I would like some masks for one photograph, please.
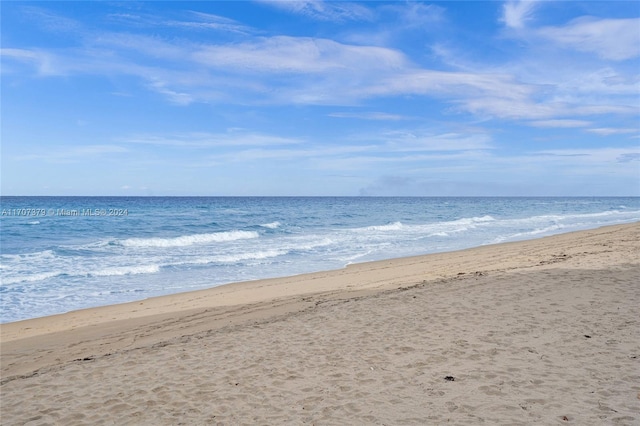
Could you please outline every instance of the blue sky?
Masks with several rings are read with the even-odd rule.
[[[1,84],[2,194],[8,195],[640,195],[640,3],[633,1],[539,2],[324,2],[320,1],[152,2],[1,2],[2,36]]]

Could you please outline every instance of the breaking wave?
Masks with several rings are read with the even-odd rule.
[[[219,242],[226,242],[246,239],[259,238],[259,233],[252,231],[231,231],[227,232],[209,233],[202,234],[188,235],[171,238],[132,238],[119,241],[117,244],[127,247],[184,247],[199,244],[203,244]]]

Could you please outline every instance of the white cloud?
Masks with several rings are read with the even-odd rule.
[[[637,65],[626,62],[605,62],[591,55],[573,54],[567,52],[565,46],[542,37],[538,34],[536,29],[525,28],[510,34],[527,43],[520,45],[507,62],[495,62],[468,58],[467,51],[450,45],[436,44],[433,48],[433,53],[449,67],[465,71],[469,74],[502,75],[509,75],[512,82],[516,82],[531,89],[528,94],[510,99],[502,95],[460,100],[461,109],[472,111],[476,114],[487,114],[492,117],[541,119],[572,118],[579,116],[605,114],[637,114],[637,95],[640,91],[640,77],[637,72]],[[565,27],[553,27],[559,29]]]
[[[467,158],[483,151],[493,149],[489,135],[483,134],[433,133],[418,129],[407,130],[349,136],[342,140],[334,140],[334,144],[329,145],[322,141],[289,139],[238,131],[238,137],[234,136],[235,131],[220,135],[200,133],[177,135],[171,137],[144,135],[127,138],[126,142],[159,145],[200,148],[225,147],[225,151],[221,150],[205,158],[207,159],[200,167],[223,164],[256,162],[262,164],[281,161],[309,161],[308,167],[347,171],[357,167],[374,164],[404,164]]]
[[[627,114],[635,110],[632,106],[611,104],[606,97],[608,88],[616,94],[627,92],[640,84],[609,70],[594,74],[594,90],[587,97],[601,92],[603,100],[562,99],[560,89],[542,98],[537,94],[553,87],[523,83],[507,72],[451,72],[422,69],[411,63],[402,52],[389,48],[343,44],[332,40],[284,36],[262,37],[246,42],[234,44],[199,45],[186,42],[170,42],[146,36],[115,34],[106,34],[95,40],[96,47],[47,53],[22,49],[2,49],[3,56],[34,64],[42,75],[92,74],[97,75],[134,75],[145,81],[147,87],[178,105],[188,105],[194,102],[219,102],[298,104],[352,105],[369,98],[417,95],[445,99],[458,110],[486,117],[541,120],[569,114],[583,115],[613,113]],[[368,119],[396,119],[396,117],[369,114]],[[564,92],[573,97],[579,92],[565,85]]]
[[[324,38],[283,36],[244,38],[238,43],[197,43],[183,39],[168,40],[157,37],[110,32],[86,35],[80,47],[62,50],[1,49],[3,57],[34,66],[41,75],[91,74],[108,76],[131,75],[140,78],[146,87],[178,105],[188,105],[195,102],[255,104],[358,105],[368,99],[404,96],[434,97],[449,104],[448,112],[465,112],[485,118],[528,119],[538,121],[532,125],[546,127],[579,127],[575,116],[605,114],[630,114],[638,112],[634,103],[640,80],[611,67],[583,71],[569,75],[571,68],[554,73],[554,66],[544,63],[524,64],[496,67],[480,64],[466,67],[466,72],[437,71],[419,67],[400,50],[370,45],[347,44]],[[511,24],[529,15],[534,8],[533,3],[507,3]],[[235,21],[194,11],[198,21],[235,26]],[[400,120],[395,114],[370,113],[356,117],[371,120]],[[550,37],[564,27],[548,27],[542,30]],[[432,10],[416,6],[414,15],[424,14]],[[566,28],[583,28],[575,21]],[[322,2],[322,7],[333,7]]]
[[[617,157],[617,162],[621,163],[640,162],[640,152],[635,152],[637,153],[626,153],[622,154]]]
[[[394,13],[398,18],[398,28],[395,29],[399,31],[409,29],[417,29],[415,28],[429,29],[430,25],[444,20],[445,16],[445,9],[437,5],[414,2],[404,2],[385,5],[381,8],[381,13],[387,14]]]
[[[503,14],[501,20],[508,27],[516,29],[520,29],[525,27],[527,21],[532,19],[533,12],[537,5],[535,1],[526,1],[508,1],[503,6]]]
[[[185,106],[190,104],[195,101],[194,97],[188,93],[182,92],[178,92],[170,89],[166,87],[168,85],[164,82],[159,80],[155,80],[157,81],[150,82],[149,85],[153,90],[166,96],[172,103]]]
[[[106,15],[110,21],[131,27],[143,28],[164,27],[170,27],[201,31],[210,30],[221,32],[240,34],[248,34],[256,32],[253,28],[246,26],[235,20],[222,16],[196,11],[189,11],[179,14],[185,18],[175,17],[161,16],[145,13],[113,13]]]
[[[326,160],[330,162],[337,161],[341,158],[351,158],[354,153],[369,152],[376,148],[370,145],[354,146],[349,145],[339,146],[317,145],[310,144],[304,146],[289,148],[285,148],[270,146],[261,147],[257,148],[241,149],[209,156],[208,159],[215,164],[223,164],[249,162],[257,162],[263,164],[270,164],[271,161],[289,161],[293,160],[300,161],[308,160],[317,161]],[[300,163],[291,164],[299,167]]]
[[[6,59],[1,64],[4,70],[7,66],[6,60],[9,59],[13,59],[19,62],[33,65],[39,74],[45,76],[63,75],[64,73],[60,71],[57,65],[57,58],[54,54],[36,49],[31,50],[27,49],[2,48],[0,51],[0,56]]]
[[[105,159],[114,154],[122,154],[130,152],[127,148],[117,145],[101,144],[103,145],[90,145],[70,147],[71,146],[61,146],[50,148],[46,148],[41,152],[30,154],[18,155],[12,158],[14,161],[27,161],[40,160],[52,163],[63,163],[80,162],[95,158]]]
[[[300,139],[252,132],[241,129],[230,129],[225,133],[218,133],[196,132],[167,135],[144,134],[129,136],[121,139],[121,142],[152,145],[199,148],[224,147],[266,146],[296,145],[304,142]]]
[[[196,61],[213,68],[231,68],[235,71],[286,73],[316,73],[357,71],[362,72],[370,72],[375,70],[401,68],[405,66],[407,61],[403,54],[395,50],[380,47],[348,45],[339,43],[328,39],[282,36],[258,38],[252,42],[237,44],[207,46],[194,52],[192,56]]]
[[[562,116],[589,116],[609,114],[626,115],[637,114],[637,108],[631,106],[599,104],[589,105],[582,105],[578,102],[555,102],[551,100],[535,100],[533,95],[528,97],[516,98],[506,98],[498,96],[476,97],[460,100],[460,108],[473,114],[482,116],[521,120],[539,120],[543,122]]]
[[[212,30],[242,34],[247,34],[255,32],[253,29],[238,22],[238,21],[217,15],[195,11],[191,11],[191,15],[197,19],[195,20],[171,20],[164,22],[165,25],[170,26],[201,30]]]
[[[465,167],[453,167],[448,169],[438,170],[423,176],[390,175],[377,178],[359,190],[361,196],[449,196],[453,195],[462,196],[509,196],[522,194],[521,186],[510,182],[498,181],[487,181],[485,177],[472,177],[468,175],[469,170]]]
[[[39,26],[48,31],[60,33],[70,33],[78,31],[82,29],[82,25],[78,21],[53,13],[46,9],[34,6],[24,6],[22,10],[25,16],[37,22]]]
[[[637,115],[638,111],[637,107],[633,106],[621,105],[587,105],[583,106],[574,106],[571,110],[574,114],[583,115],[617,114],[620,115]]]
[[[383,148],[387,153],[440,151],[444,152],[451,151],[476,151],[492,149],[493,147],[490,143],[491,139],[489,135],[480,133],[472,134],[446,133],[440,134],[436,134],[424,131],[419,130],[403,130],[386,132],[380,135],[379,140],[384,142]],[[370,139],[374,140],[375,136],[371,136]]]
[[[514,80],[512,76],[506,74],[470,73],[436,71],[421,69],[408,69],[383,77],[360,89],[357,94],[362,97],[410,95],[420,95],[443,96],[461,104],[465,110],[472,111],[478,109],[487,100],[496,100],[511,105],[519,103],[528,103],[535,90],[534,86],[520,83]],[[483,102],[473,105],[476,100],[482,100]]]
[[[396,114],[392,114],[381,112],[337,112],[328,114],[330,117],[341,118],[352,118],[365,120],[386,121],[395,121],[408,120],[413,118],[411,117]]]
[[[390,195],[402,193],[413,194],[435,195],[448,185],[454,185],[451,194],[480,195],[520,195],[524,192],[533,194],[552,195],[582,194],[587,195],[598,194],[602,189],[597,186],[599,179],[614,176],[617,182],[624,187],[612,189],[616,193],[637,193],[638,161],[640,161],[640,148],[611,148],[565,149],[546,150],[512,156],[501,156],[498,151],[466,151],[453,153],[449,156],[440,154],[423,156],[415,169],[409,168],[411,163],[401,164],[394,170],[387,168],[381,169],[386,175],[374,181],[362,190],[363,195]],[[374,164],[384,164],[374,162],[375,158],[369,160]],[[509,180],[505,182],[505,176],[509,176]],[[584,186],[587,181],[593,184]],[[344,167],[349,166],[345,160]]]
[[[594,133],[603,136],[615,135],[626,134],[636,134],[636,135],[640,133],[640,128],[593,128],[591,129],[587,129],[588,132]]]
[[[368,8],[360,4],[348,2],[313,0],[281,1],[283,0],[260,0],[260,3],[289,12],[290,13],[305,16],[312,19],[320,21],[332,21],[336,22],[351,21],[370,21],[373,17],[373,12]]]
[[[545,27],[537,30],[536,34],[559,45],[584,52],[594,53],[604,59],[618,61],[630,59],[640,56],[640,18],[626,19],[601,19],[593,17],[582,17],[572,21],[566,25],[559,27]]]
[[[624,170],[620,169],[616,169],[616,164],[622,162],[626,159],[633,159],[640,155],[640,148],[628,148],[607,147],[603,148],[565,149],[548,150],[539,151],[532,154],[545,157],[545,163],[550,165],[556,163],[568,166],[574,166],[581,169],[583,173],[591,173],[598,169],[604,169],[614,171],[621,174],[626,173],[634,174],[637,176],[638,170],[632,167]]]
[[[563,119],[555,119],[551,120],[545,120],[533,121],[528,124],[535,127],[552,128],[569,128],[584,127],[592,124],[588,121],[581,120]]]
[[[601,67],[595,69],[584,70],[571,76],[573,84],[565,84],[566,90],[573,92],[582,92],[586,94],[622,95],[633,96],[633,100],[635,101],[640,90],[640,76],[636,73],[626,73],[623,68],[617,69],[610,67]],[[640,44],[640,35],[638,41]]]
[[[119,54],[134,52],[144,55],[144,59],[154,59],[164,61],[184,61],[193,48],[187,44],[171,43],[159,37],[135,34],[121,33],[103,33],[91,39],[90,44],[91,48],[79,52],[83,52],[88,55],[97,48],[104,49],[105,53],[110,52],[112,56]],[[142,62],[142,56],[137,62]]]

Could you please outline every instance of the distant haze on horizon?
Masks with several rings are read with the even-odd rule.
[[[384,2],[284,1],[265,0],[226,2],[155,1],[145,2],[1,2],[1,191],[3,195],[226,196],[640,196],[640,8],[635,1]]]

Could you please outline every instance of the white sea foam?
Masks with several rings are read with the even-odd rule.
[[[371,226],[364,228],[365,230],[370,231],[398,231],[402,229],[403,229],[404,225],[400,222],[396,222],[389,224],[385,225]]]
[[[271,229],[276,229],[280,227],[281,225],[281,223],[277,221],[269,223],[259,225],[262,227],[263,227]]]
[[[464,218],[448,222],[449,223],[454,224],[471,225],[479,223],[492,222],[496,220],[495,218],[489,215],[483,215],[485,216],[477,217]]]
[[[334,238],[323,237],[316,235],[312,235],[307,237],[296,237],[283,241],[283,245],[289,249],[295,251],[307,251],[319,248],[324,247],[335,245],[338,243],[338,240],[343,241],[345,240],[336,237],[335,235]]]
[[[447,237],[450,235],[446,232],[434,232],[427,235],[430,237]]]
[[[39,259],[50,259],[55,257],[55,253],[51,250],[45,250],[37,252],[16,254],[2,254],[0,258],[1,258],[3,263],[7,261],[26,262],[32,262]]]
[[[62,264],[58,264],[59,270],[33,273],[28,274],[23,271],[12,271],[15,273],[9,274],[3,273],[2,283],[8,285],[22,283],[32,283],[65,276],[68,280],[74,277],[96,277],[119,276],[156,273],[160,271],[160,265],[134,265],[128,266],[106,267],[102,269],[94,270],[89,270],[82,268],[71,268],[67,265]]]
[[[507,235],[500,236],[494,239],[491,243],[498,243],[506,241],[513,240],[527,239],[531,237],[536,236],[543,234],[554,233],[565,228],[565,226],[561,225],[553,225],[543,228],[537,228],[530,231],[524,232],[519,232]]]
[[[506,226],[517,226],[530,227],[536,224],[551,226],[560,224],[569,225],[579,225],[585,220],[584,224],[587,226],[610,223],[611,220],[614,223],[632,221],[640,219],[640,211],[629,211],[610,210],[602,212],[569,214],[563,215],[540,215],[523,218],[511,219],[506,219],[499,221]],[[592,219],[603,219],[605,222],[597,221]]]
[[[86,275],[91,276],[119,276],[128,275],[147,274],[156,273],[160,271],[160,265],[150,264],[152,265],[137,265],[118,267],[113,267],[87,273]]]
[[[488,214],[484,216],[478,217],[463,218],[451,221],[438,222],[420,225],[405,226],[403,229],[409,233],[431,237],[448,237],[452,234],[457,234],[476,229],[478,227],[484,227],[497,225],[500,222]]]
[[[264,250],[266,251],[261,251],[241,253],[225,255],[197,257],[182,261],[168,263],[163,266],[201,265],[220,263],[235,263],[248,260],[259,260],[286,255],[289,251],[285,250]]]
[[[120,245],[128,247],[184,247],[199,244],[204,244],[218,242],[226,242],[246,239],[259,238],[259,233],[252,231],[231,231],[227,232],[209,233],[202,234],[188,235],[171,238],[132,238],[119,241]]]
[[[31,283],[44,280],[51,279],[62,274],[59,272],[45,272],[41,273],[33,273],[28,275],[8,276],[3,276],[1,280],[2,284],[9,285],[21,283]]]
[[[217,256],[212,259],[216,262],[235,263],[242,261],[251,260],[261,260],[285,255],[289,252],[285,250],[267,250],[265,251],[261,251],[250,253],[240,253],[235,255]]]

